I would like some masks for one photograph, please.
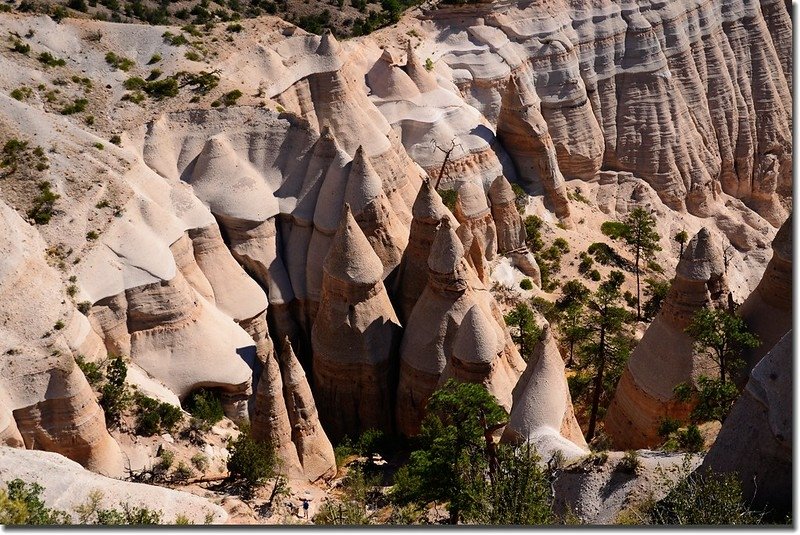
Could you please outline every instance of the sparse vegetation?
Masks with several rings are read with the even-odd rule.
[[[48,224],[54,213],[54,207],[56,202],[61,196],[51,190],[51,183],[44,181],[38,184],[40,193],[34,198],[32,207],[28,212],[28,216],[38,225]]]
[[[104,411],[107,425],[112,428],[118,426],[123,412],[130,404],[131,397],[126,387],[125,382],[127,375],[127,366],[122,357],[116,357],[109,360],[106,367],[106,382],[102,387],[99,402]]]
[[[83,112],[88,104],[88,100],[81,98],[75,100],[70,104],[61,109],[61,115],[70,115]]]
[[[28,99],[32,95],[32,91],[29,87],[22,86],[11,91],[10,96],[16,100],[21,101]]]
[[[108,52],[105,56],[105,60],[112,68],[120,70],[124,72],[128,71],[135,65],[134,61],[128,58],[121,56],[116,55],[114,52]]]
[[[540,338],[542,333],[541,329],[537,324],[532,310],[525,302],[518,302],[515,308],[504,316],[505,323],[508,325],[513,340],[518,347],[521,355],[524,360],[528,362],[533,353],[534,348]]]
[[[277,461],[273,445],[268,442],[257,441],[251,437],[247,426],[243,426],[238,438],[230,442],[228,447],[230,454],[227,462],[227,466],[232,482],[239,484],[242,491],[245,496],[251,495],[258,487],[263,485],[276,475]]]
[[[166,432],[172,432],[176,426],[183,418],[183,414],[180,408],[168,403],[159,401],[139,393],[134,396],[134,402],[137,408],[137,422],[136,433],[145,436],[149,436]]]
[[[43,64],[46,67],[56,67],[65,66],[66,63],[64,59],[57,58],[48,52],[41,52],[37,58],[39,62]]]
[[[191,393],[186,399],[184,403],[184,408],[188,412],[196,419],[203,423],[209,429],[213,425],[220,421],[224,416],[223,406],[218,395],[213,391],[201,388]]]

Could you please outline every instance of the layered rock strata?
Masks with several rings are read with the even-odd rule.
[[[506,410],[511,410],[511,391],[522,373],[524,364],[505,327],[499,308],[466,259],[464,246],[451,226],[449,218],[443,218],[431,247],[428,259],[428,283],[415,305],[408,320],[400,349],[400,373],[398,386],[396,415],[398,431],[408,436],[417,435],[429,396],[449,377],[484,384]]]
[[[657,432],[660,419],[666,417],[685,420],[692,408],[691,402],[678,402],[673,392],[674,387],[685,382],[693,385],[700,374],[712,377],[719,373],[707,358],[696,354],[693,348],[693,339],[684,332],[696,312],[702,308],[726,308],[728,304],[728,291],[722,250],[713,237],[704,227],[687,245],[679,263],[669,292],[659,312],[632,353],[608,410],[604,422],[606,431],[612,439],[615,449],[654,447],[661,441]]]
[[[312,331],[314,389],[322,423],[329,437],[335,441],[346,435],[357,436],[370,428],[392,430],[394,369],[396,365],[392,357],[399,341],[400,325],[382,281],[384,267],[350,212],[350,207],[346,204],[343,218],[324,263],[322,297]]]
[[[79,313],[69,301],[60,277],[47,263],[43,253],[45,246],[38,234],[4,203],[0,201],[0,251],[4,260],[0,264],[0,307],[3,326],[0,330],[0,435],[3,445],[44,450],[59,453],[92,470],[116,477],[122,474],[123,460],[119,447],[106,428],[104,414],[87,380],[74,361],[74,355],[83,354],[92,361],[102,355],[102,343],[92,331],[86,317]]]
[[[558,164],[555,148],[546,123],[540,111],[540,100],[533,89],[530,81],[524,78],[524,73],[510,78],[503,93],[502,103],[497,121],[497,137],[513,160],[518,179],[533,194],[543,194],[551,208],[560,219],[568,222],[570,215],[569,203],[562,173]]]

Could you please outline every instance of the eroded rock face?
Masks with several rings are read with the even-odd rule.
[[[497,230],[488,203],[486,195],[481,185],[471,182],[465,182],[460,185],[457,191],[455,210],[455,216],[460,224],[459,231],[459,236],[463,243],[466,254],[466,258],[484,284],[488,282],[489,275],[487,262],[495,257],[497,250]]]
[[[516,207],[516,196],[510,184],[502,174],[494,180],[489,188],[488,195],[491,205],[491,210],[497,231],[498,241],[498,252],[509,256],[516,267],[526,275],[530,277],[535,285],[541,286],[541,274],[538,264],[526,244],[526,231],[522,217]]]
[[[425,413],[425,406],[431,394],[449,378],[482,384],[493,394],[507,411],[511,410],[511,391],[522,373],[524,364],[505,327],[499,308],[490,293],[486,290],[465,258],[465,248],[450,224],[449,218],[444,218],[439,227],[428,258],[428,283],[412,311],[405,329],[400,350],[400,367],[396,415],[398,431],[408,436],[416,435]]]
[[[793,253],[792,236],[792,216],[790,216],[781,227],[772,244],[773,255],[757,287],[736,311],[743,318],[753,333],[760,339],[761,343],[758,347],[746,353],[747,364],[745,373],[752,369],[771,348],[791,329],[792,321],[792,257]]]
[[[38,234],[4,203],[0,201],[0,307],[3,326],[0,331],[0,436],[4,445],[57,452],[92,470],[115,476],[122,475],[123,461],[119,447],[106,429],[104,415],[85,377],[75,363],[73,355],[82,353],[93,359],[102,354],[102,345],[92,331],[87,320],[69,301],[57,273],[47,264],[43,253],[45,246]]]
[[[569,220],[570,210],[562,173],[559,166],[554,145],[544,118],[540,110],[541,101],[532,88],[532,82],[522,74],[511,76],[503,93],[502,104],[497,122],[497,136],[514,162],[518,178],[533,193],[543,193],[556,215],[563,220]]]
[[[408,321],[414,306],[428,283],[428,260],[433,242],[435,238],[440,221],[444,218],[453,218],[450,212],[444,205],[439,194],[435,191],[430,180],[426,179],[421,187],[413,206],[413,215],[408,244],[405,250],[398,274],[395,292],[399,300],[398,313],[404,324]]]
[[[452,79],[470,103],[495,125],[502,148],[511,157],[521,183],[533,186],[555,184],[560,180],[542,180],[539,176],[589,178],[600,168],[632,172],[655,188],[664,203],[676,210],[696,213],[715,192],[714,181],[723,192],[741,199],[777,227],[786,216],[778,195],[790,183],[791,149],[791,79],[787,68],[792,62],[786,43],[792,23],[787,9],[779,0],[760,1],[616,4],[611,2],[585,3],[558,2],[504,5],[499,12],[490,4],[466,13],[457,9],[432,13],[442,29],[434,33],[436,45],[423,43],[417,54],[429,54],[452,69]],[[458,37],[447,33],[453,25],[469,28]],[[466,138],[454,117],[451,128]],[[512,107],[525,113],[503,113]],[[537,161],[542,163],[542,174],[535,171]]]
[[[704,459],[701,469],[710,469],[717,473],[737,473],[741,483],[745,500],[757,508],[768,508],[779,514],[791,512],[793,491],[792,476],[793,412],[792,405],[792,331],[790,330],[766,355],[753,369],[745,388],[726,419],[714,444]]]
[[[346,435],[356,436],[370,428],[392,430],[393,399],[392,390],[393,356],[400,333],[400,325],[382,281],[383,265],[371,247],[346,205],[345,213],[324,264],[323,292],[312,333],[314,387],[321,420],[328,435],[335,441]]]
[[[625,449],[657,446],[660,439],[657,433],[659,419],[663,417],[685,420],[691,410],[691,403],[683,403],[674,398],[673,388],[679,384],[686,382],[693,384],[700,375],[712,376],[719,373],[708,359],[694,353],[692,338],[684,332],[695,312],[702,308],[727,307],[728,293],[722,250],[713,237],[706,229],[702,229],[688,244],[679,263],[669,292],[660,311],[633,352],[618,385],[604,421],[606,431],[612,438],[615,449]]]
[[[542,337],[538,342],[523,374],[514,388],[513,395],[513,403],[508,424],[503,433],[502,440],[514,444],[525,442],[533,444],[542,458],[547,459],[558,449],[568,460],[579,457],[588,453],[588,447],[575,417],[570,394],[564,371],[564,362],[551,331],[549,325],[545,325]]]
[[[291,435],[306,477],[312,482],[322,478],[326,479],[336,475],[336,463],[333,448],[319,421],[316,404],[302,367],[294,353],[290,341],[286,338],[279,356],[284,397],[289,420],[292,428]]]

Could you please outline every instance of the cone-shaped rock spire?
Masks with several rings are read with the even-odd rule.
[[[564,372],[564,363],[549,325],[545,325],[540,339],[534,349],[525,371],[514,389],[513,396],[513,404],[508,424],[501,439],[505,442],[516,443],[527,442],[534,444],[543,458],[549,458],[556,450],[560,450],[568,459],[584,455],[588,449],[580,428],[575,418],[569,390]]]
[[[291,429],[291,437],[304,473],[309,480],[315,481],[321,478],[330,478],[336,474],[336,463],[333,448],[319,421],[316,405],[304,371],[293,351],[289,338],[285,337],[279,358],[283,386],[283,393]]]
[[[393,370],[392,357],[395,353],[400,326],[381,279],[383,266],[350,212],[349,206],[345,206],[345,213],[325,262],[322,289],[322,297],[312,331],[313,367],[315,388],[321,421],[329,437],[337,441],[345,435],[356,436],[370,428],[391,431],[393,408],[391,387]]]
[[[679,263],[669,292],[660,311],[631,355],[606,416],[605,427],[616,447],[621,449],[653,447],[661,440],[657,432],[660,419],[667,417],[684,420],[692,409],[691,404],[678,401],[674,396],[674,387],[685,382],[694,383],[700,375],[708,376],[714,374],[713,365],[693,350],[693,340],[685,331],[695,313],[701,308],[726,307],[728,300],[728,289],[721,247],[705,227],[688,244]]]

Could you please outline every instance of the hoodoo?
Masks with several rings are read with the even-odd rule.
[[[418,433],[428,399],[438,386],[451,377],[464,381],[484,384],[506,410],[511,410],[511,392],[525,365],[508,333],[496,303],[466,260],[464,248],[448,218],[443,218],[431,248],[428,264],[428,283],[414,307],[405,329],[400,352],[400,374],[397,398],[397,413],[398,430],[409,437]]]
[[[336,441],[346,435],[357,436],[365,430],[372,428],[388,431],[392,429],[392,386],[393,356],[399,339],[400,325],[382,281],[384,267],[351,214],[349,205],[345,205],[345,212],[323,266],[324,274],[321,300],[312,332],[314,388],[321,421],[329,437]]]
[[[426,179],[420,189],[412,209],[413,216],[408,243],[403,255],[398,274],[395,294],[399,302],[398,311],[402,321],[406,324],[414,306],[428,283],[428,260],[438,227],[443,218],[449,218],[453,217],[443,203],[439,194],[436,193],[430,180]],[[450,224],[457,224],[453,219]]]
[[[789,331],[753,369],[744,391],[731,410],[713,446],[704,459],[702,469],[712,469],[715,473],[735,473],[742,485],[744,498],[758,508],[766,508],[778,514],[788,514],[792,508],[793,407],[792,398],[792,331]]]
[[[685,382],[693,383],[701,375],[713,376],[713,364],[695,353],[692,338],[684,332],[696,311],[704,307],[727,307],[728,290],[722,251],[709,231],[703,227],[688,244],[680,260],[669,292],[660,311],[632,353],[605,418],[605,430],[612,438],[615,448],[625,449],[657,446],[660,439],[657,432],[660,419],[666,417],[684,420],[691,410],[691,405],[676,400],[673,391],[674,387]]]
[[[586,453],[588,448],[574,414],[571,397],[564,372],[564,363],[549,325],[545,325],[542,335],[534,349],[525,371],[514,388],[513,395],[513,403],[508,424],[503,432],[502,441],[514,444],[524,442],[532,443],[540,455],[546,460],[558,449],[568,458],[580,457]]]
[[[491,210],[497,231],[498,243],[498,252],[509,256],[515,266],[526,275],[532,278],[537,287],[541,285],[541,274],[538,264],[525,243],[526,232],[523,220],[516,206],[516,196],[509,181],[501,174],[492,183],[487,194],[491,204]]]
[[[291,427],[291,438],[297,450],[297,454],[306,477],[311,481],[330,478],[336,474],[336,463],[333,448],[319,421],[316,405],[304,371],[297,359],[287,336],[284,340],[283,347],[279,355],[284,398]]]

